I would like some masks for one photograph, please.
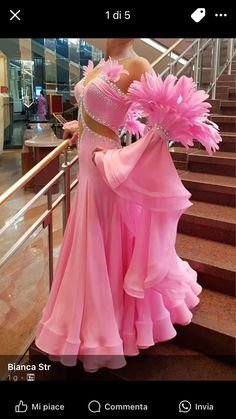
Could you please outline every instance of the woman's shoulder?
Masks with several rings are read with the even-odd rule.
[[[152,70],[151,64],[149,62],[146,58],[140,56],[136,56],[129,61],[129,69],[128,69],[130,76],[134,79],[139,80],[141,77],[141,75]]]

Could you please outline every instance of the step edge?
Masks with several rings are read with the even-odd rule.
[[[181,259],[185,260],[189,263],[191,263],[191,262],[200,264],[205,267],[209,268],[213,267],[212,268],[231,273],[236,274],[236,270],[233,269],[225,266],[225,265],[222,266],[210,264],[210,263],[205,261],[190,257],[185,256],[180,252],[182,251],[178,251],[178,255]],[[228,281],[232,281],[232,279],[225,279]],[[218,243],[222,244],[221,242]],[[201,272],[200,270],[199,272]]]
[[[230,220],[226,220],[219,217],[217,217],[213,218],[213,216],[209,217],[206,215],[207,216],[201,215],[199,215],[195,213],[184,213],[181,218],[181,219],[185,218],[189,218],[192,217],[196,218],[200,221],[204,221],[205,220],[214,222],[218,222],[222,224],[223,225],[229,225],[236,226],[236,219]]]

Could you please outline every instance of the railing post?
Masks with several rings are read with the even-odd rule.
[[[62,167],[64,171],[64,182],[63,186],[65,199],[63,201],[62,210],[63,230],[63,234],[64,234],[68,217],[69,217],[70,209],[70,167],[68,163],[68,158],[67,147],[64,151],[64,162],[62,165]]]
[[[51,212],[49,216],[48,229],[48,245],[49,265],[49,278],[50,288],[51,288],[53,280],[53,229],[52,218],[52,214]],[[51,189],[50,189],[47,194],[47,196],[48,210],[52,211],[52,193]]]
[[[231,74],[232,61],[233,53],[234,39],[232,38],[228,40],[227,56],[229,64],[227,74]]]
[[[199,86],[199,67],[200,51],[200,39],[198,39],[197,46],[196,56],[194,66],[195,69],[194,74],[194,82],[196,83],[197,89]]]
[[[214,50],[214,57],[213,68],[213,72],[212,87],[213,85],[212,91],[212,95],[211,99],[215,99],[216,93],[216,83],[218,72],[219,56],[220,50],[219,45],[220,47],[219,39],[218,37],[215,41]]]
[[[168,56],[169,60],[169,74],[173,74],[172,64],[171,55],[171,51]]]

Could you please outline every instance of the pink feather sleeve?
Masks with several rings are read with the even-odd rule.
[[[168,134],[169,140],[180,142],[186,147],[194,145],[193,140],[196,139],[204,146],[210,155],[215,151],[219,149],[218,143],[222,141],[218,131],[218,126],[214,124],[208,119],[210,105],[206,100],[209,96],[202,90],[196,90],[196,86],[192,79],[185,76],[180,77],[178,81],[176,77],[172,75],[167,76],[165,81],[153,71],[145,73],[142,77],[140,81],[135,80],[131,85],[128,92],[129,100],[137,105],[147,117],[148,122],[147,124],[149,128],[157,125],[164,129]]]
[[[139,108],[133,103],[130,107],[126,115],[124,126],[124,131],[128,131],[130,134],[135,135],[137,139],[141,136],[143,136],[145,131],[146,125],[139,120],[143,117],[143,114]]]

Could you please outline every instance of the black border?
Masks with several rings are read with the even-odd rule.
[[[214,381],[196,382],[182,381],[178,382],[168,381],[132,381],[108,382],[85,381],[82,383],[74,382],[60,382],[22,382],[16,383],[10,382],[0,383],[1,401],[1,412],[5,412],[4,418],[19,417],[14,411],[14,406],[21,400],[28,404],[41,402],[43,404],[52,403],[65,404],[65,410],[61,412],[47,412],[43,413],[37,412],[34,414],[30,411],[21,416],[25,418],[57,417],[78,418],[89,418],[97,416],[88,411],[88,403],[92,400],[98,400],[103,404],[107,402],[114,404],[148,404],[148,411],[142,411],[120,412],[112,413],[102,411],[97,417],[100,418],[147,418],[179,418],[183,417],[192,418],[213,418],[217,417],[222,418],[229,418],[234,417],[234,399],[231,395],[235,382],[222,382]],[[179,403],[183,400],[189,400],[192,404],[193,408],[187,415],[179,413]],[[214,404],[214,410],[196,411],[194,407],[195,403],[200,404]]]
[[[236,32],[235,13],[232,3],[208,5],[205,0],[202,5],[195,1],[189,2],[185,5],[180,2],[165,1],[151,2],[134,2],[126,1],[124,5],[119,1],[75,2],[71,0],[68,4],[64,3],[46,2],[42,0],[36,3],[29,3],[21,1],[12,1],[8,4],[1,5],[1,14],[0,37],[70,37],[99,37],[103,38],[112,37],[166,37],[170,38],[189,37],[234,37]],[[111,14],[117,11],[121,11],[124,17],[124,11],[130,11],[131,15],[130,19],[107,20],[105,13],[108,9]],[[206,10],[206,17],[196,24],[190,17],[193,11],[200,6],[204,6]],[[17,11],[20,9],[21,22],[16,19],[10,20],[11,14],[10,10]],[[215,13],[226,13],[228,17],[214,17]]]

